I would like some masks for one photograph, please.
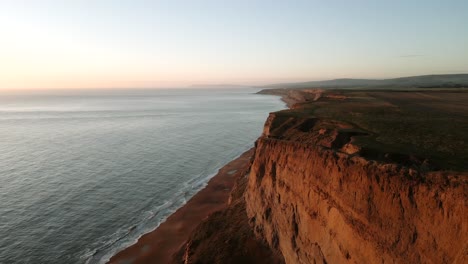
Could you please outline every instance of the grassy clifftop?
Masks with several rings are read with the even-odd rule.
[[[286,110],[277,114],[288,116],[313,117],[321,119],[333,120],[347,124],[366,135],[355,136],[353,143],[361,148],[359,155],[372,159],[401,163],[429,170],[468,170],[468,98],[468,91],[463,89],[454,91],[441,89],[436,91],[429,90],[417,91],[339,90],[293,90],[293,97],[298,99],[291,110]],[[280,94],[287,99],[289,90],[282,90]]]

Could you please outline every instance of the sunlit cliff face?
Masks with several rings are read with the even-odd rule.
[[[454,177],[453,182],[442,180],[440,172],[430,172],[421,177],[425,181],[417,182],[416,170],[396,164],[375,162],[343,151],[335,152],[335,143],[341,141],[337,133],[317,119],[289,116],[273,113],[266,122],[263,136],[256,143],[256,148],[245,194],[247,213],[250,223],[258,237],[267,241],[271,248],[280,251],[287,263],[387,263],[391,262],[426,263],[466,263],[465,243],[453,243],[454,238],[464,241],[466,232],[462,201],[466,200],[466,193],[462,178]]]

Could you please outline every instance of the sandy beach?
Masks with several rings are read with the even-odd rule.
[[[253,154],[253,149],[250,149],[234,160],[230,162],[220,169],[216,175],[208,182],[207,186],[190,199],[184,206],[180,208],[155,230],[142,236],[137,243],[121,251],[111,258],[108,263],[124,264],[151,263],[166,263],[170,262],[173,255],[184,243],[195,228],[208,216],[212,213],[226,207],[229,196],[237,178],[249,165],[250,159]]]

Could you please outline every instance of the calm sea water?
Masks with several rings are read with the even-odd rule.
[[[261,133],[263,124],[269,112],[284,108],[284,104],[276,97],[254,94],[255,89],[211,90],[132,90],[53,92],[32,94],[0,94],[0,263],[102,263],[120,249],[133,243],[143,234],[153,229],[197,192],[220,167],[249,148]]]

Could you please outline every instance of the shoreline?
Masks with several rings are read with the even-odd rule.
[[[123,248],[112,255],[105,263],[108,264],[124,264],[155,263],[151,260],[157,259],[159,263],[169,263],[173,257],[184,244],[194,230],[206,219],[213,213],[221,210],[227,208],[229,200],[239,174],[245,171],[249,166],[255,151],[255,147],[251,147],[218,169],[214,176],[207,182],[205,187],[200,190],[183,205],[174,212],[169,215],[156,229],[142,235],[135,243]],[[289,98],[288,93],[284,94],[275,94],[268,94],[279,98],[284,104],[285,109],[289,109],[296,103],[300,101],[295,98]],[[227,186],[222,189],[221,186]],[[261,94],[260,91],[256,94]]]
[[[185,204],[172,214],[154,230],[141,236],[135,244],[125,248],[113,255],[107,263],[126,264],[130,263],[134,264],[141,263],[154,263],[154,260],[158,260],[158,263],[169,263],[174,255],[189,237],[192,231],[211,214],[224,208],[228,205],[228,200],[237,178],[247,169],[254,151],[253,147],[219,169],[216,175],[211,178],[203,189],[198,192]]]

